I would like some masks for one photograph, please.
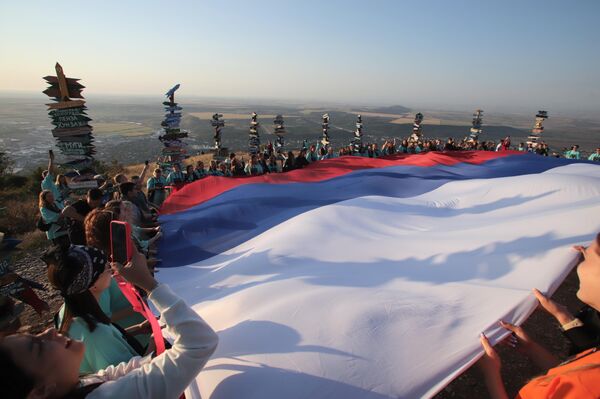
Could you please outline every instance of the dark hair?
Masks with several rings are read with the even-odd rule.
[[[97,188],[93,188],[89,190],[87,194],[90,199],[93,200],[101,200],[103,196],[103,191]]]
[[[0,386],[2,386],[2,396],[8,399],[26,398],[33,388],[34,388],[35,382],[34,378],[17,365],[8,351],[0,346]]]
[[[127,194],[133,190],[135,189],[135,183],[131,182],[125,182],[120,184],[119,185],[119,190],[122,196],[123,197],[127,197]]]
[[[0,346],[0,386],[2,386],[2,393],[4,398],[9,399],[21,399],[28,396],[35,386],[35,379],[24,370],[16,364],[11,354]],[[95,389],[103,383],[95,383],[76,388],[62,397],[61,399],[83,399]]]
[[[90,331],[94,331],[98,323],[111,324],[110,319],[101,309],[97,301],[89,289],[81,293],[69,295],[65,293],[66,289],[70,286],[74,279],[81,270],[83,266],[73,257],[67,256],[65,248],[53,247],[43,256],[48,265],[48,278],[53,287],[61,292],[65,302],[65,309],[61,325],[57,327],[59,332],[67,334],[74,317],[81,317],[86,323]]]

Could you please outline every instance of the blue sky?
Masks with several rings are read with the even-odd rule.
[[[400,104],[408,106],[426,106],[444,109],[494,108],[506,110],[547,108],[559,111],[598,111],[600,107],[600,1],[412,1],[170,1],[120,1],[82,2],[60,1],[2,1],[0,7],[0,90],[42,91],[45,87],[42,76],[54,73],[54,62],[59,61],[69,76],[82,78],[87,94],[162,95],[173,83],[182,83],[181,95],[196,96],[287,99],[301,101],[328,101],[358,104]]]

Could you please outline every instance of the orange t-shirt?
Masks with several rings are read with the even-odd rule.
[[[517,399],[556,399],[560,398],[571,399],[600,399],[600,350],[594,348],[578,354],[574,360],[568,363],[561,365],[549,370],[545,377],[537,378],[531,381],[520,390]]]

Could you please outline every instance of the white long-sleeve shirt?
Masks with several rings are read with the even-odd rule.
[[[108,367],[90,378],[89,382],[104,382],[100,386],[91,392],[86,398],[92,399],[111,398],[143,399],[154,398],[172,398],[177,399],[202,369],[216,348],[218,340],[216,333],[199,316],[165,285],[159,285],[149,294],[148,299],[154,304],[161,314],[161,318],[175,339],[172,347],[153,359],[149,357],[134,357],[126,363]]]

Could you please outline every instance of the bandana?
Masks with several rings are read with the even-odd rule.
[[[105,254],[101,250],[91,247],[79,245],[71,245],[67,253],[67,257],[83,266],[74,278],[70,285],[64,290],[64,294],[71,295],[82,293],[91,287],[105,270],[107,261]]]

